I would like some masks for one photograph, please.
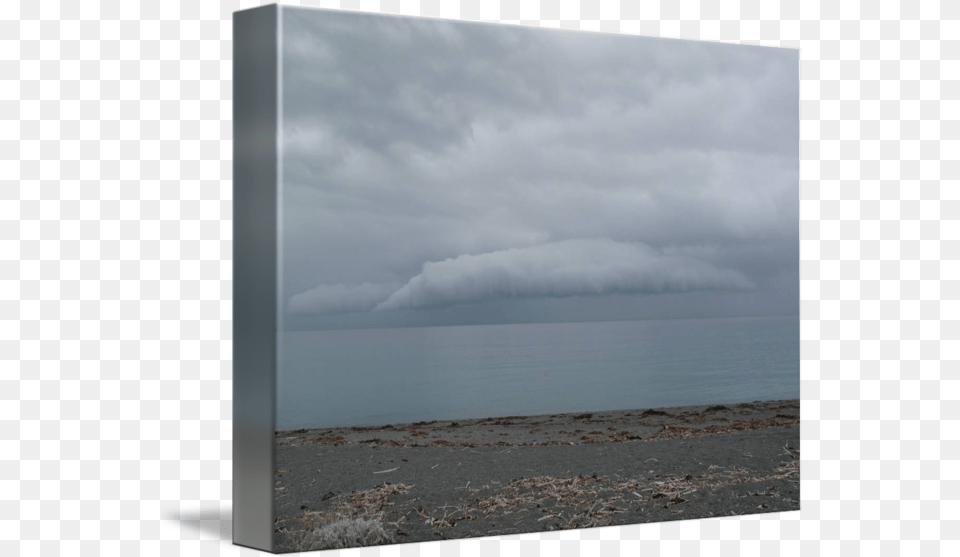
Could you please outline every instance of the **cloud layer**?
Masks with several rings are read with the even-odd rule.
[[[581,294],[687,289],[698,294],[670,297],[679,315],[697,315],[707,297],[736,313],[749,302],[754,311],[794,311],[798,294],[799,79],[797,51],[781,49],[316,10],[285,8],[283,50],[283,291],[289,298],[289,328],[428,325],[473,322],[503,312],[504,298],[524,296],[516,320],[537,321],[542,314],[577,320],[589,304],[606,307],[608,297]],[[597,262],[556,240],[612,238],[624,246],[590,248],[615,257]],[[748,295],[720,287],[738,282],[724,268],[757,285]],[[592,318],[644,317],[647,309],[603,311]],[[389,307],[443,307],[435,312],[366,311],[379,304]],[[573,272],[556,262],[564,256],[592,262]],[[552,284],[533,276],[536,264],[557,277]],[[664,298],[636,296],[629,303],[660,304]],[[488,307],[477,297],[486,291],[494,301]]]
[[[653,294],[702,290],[746,290],[752,287],[751,282],[741,274],[731,270],[719,269],[703,261],[688,257],[664,255],[643,244],[620,243],[605,239],[578,239],[545,244],[533,247],[503,250],[479,255],[466,255],[438,262],[425,262],[422,272],[373,309],[378,310],[423,309],[502,298],[551,298],[613,294]]]
[[[288,304],[288,310],[292,313],[333,313],[360,312],[370,310],[385,299],[398,288],[398,284],[386,284],[363,283],[359,284],[323,284],[302,293],[292,296]]]

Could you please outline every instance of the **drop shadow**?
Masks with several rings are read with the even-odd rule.
[[[232,543],[232,507],[209,507],[192,510],[168,513],[164,518],[179,523],[182,528],[204,537],[217,539]]]

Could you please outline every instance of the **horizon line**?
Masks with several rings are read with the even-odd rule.
[[[326,328],[310,328],[278,329],[278,332],[344,331],[351,330],[376,330],[430,328],[459,327],[474,327],[516,325],[552,325],[582,323],[644,322],[649,321],[679,321],[692,320],[769,318],[788,317],[800,317],[799,313],[794,314],[752,315],[717,316],[691,317],[679,317],[632,319],[571,320],[559,321],[532,321],[497,323],[477,323],[471,324],[467,323],[444,325],[411,325],[364,327]]]

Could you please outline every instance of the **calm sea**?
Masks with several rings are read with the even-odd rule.
[[[540,324],[522,324],[329,331],[281,332],[281,358],[278,386],[277,429],[406,423],[424,420],[477,418],[508,415],[525,415],[799,398],[799,317],[780,317]]]

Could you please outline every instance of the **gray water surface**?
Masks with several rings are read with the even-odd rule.
[[[277,429],[390,424],[442,419],[463,419],[510,415],[525,415],[799,398],[799,317],[778,317],[501,325],[280,332],[280,371],[278,375]]]

